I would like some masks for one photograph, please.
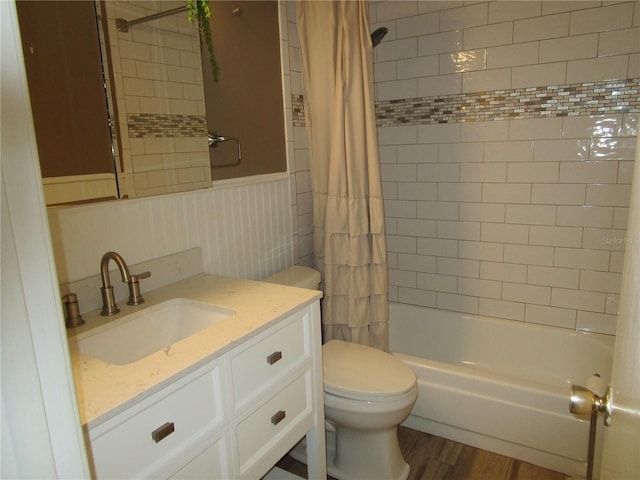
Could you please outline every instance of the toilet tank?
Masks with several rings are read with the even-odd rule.
[[[265,282],[316,290],[318,289],[321,281],[321,275],[317,270],[303,266],[297,265],[261,280]]]

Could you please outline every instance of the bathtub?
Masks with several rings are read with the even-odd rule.
[[[584,333],[558,328],[395,303],[391,303],[389,329],[391,351],[414,370],[418,378],[419,396],[405,426],[572,475],[586,475],[589,419],[577,419],[568,412],[571,383],[583,385],[589,376],[597,372],[608,385],[610,375],[614,338],[607,335]],[[604,433],[601,418],[598,423],[599,436]]]

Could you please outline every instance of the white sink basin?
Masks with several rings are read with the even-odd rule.
[[[173,344],[215,324],[233,315],[234,311],[205,303],[180,298],[167,301],[128,315],[114,321],[114,325],[98,332],[78,339],[76,344],[78,352],[112,364],[129,364],[168,347]]]

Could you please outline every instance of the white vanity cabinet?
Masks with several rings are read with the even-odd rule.
[[[99,479],[111,478],[258,479],[266,474],[277,461],[306,434],[311,443],[323,446],[309,456],[309,470],[322,479],[326,474],[324,464],[324,425],[318,307],[318,301],[271,323],[259,332],[233,343],[233,347],[187,374],[172,382],[109,419],[89,428],[87,434],[94,475]]]

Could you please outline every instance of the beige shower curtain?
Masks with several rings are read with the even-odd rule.
[[[322,272],[325,296],[323,302],[323,333],[325,341],[335,338],[374,346],[384,350],[388,349],[387,257],[382,193],[375,118],[373,79],[373,60],[366,1],[297,1],[297,16],[302,62],[305,112],[311,157],[313,203],[315,267]]]

